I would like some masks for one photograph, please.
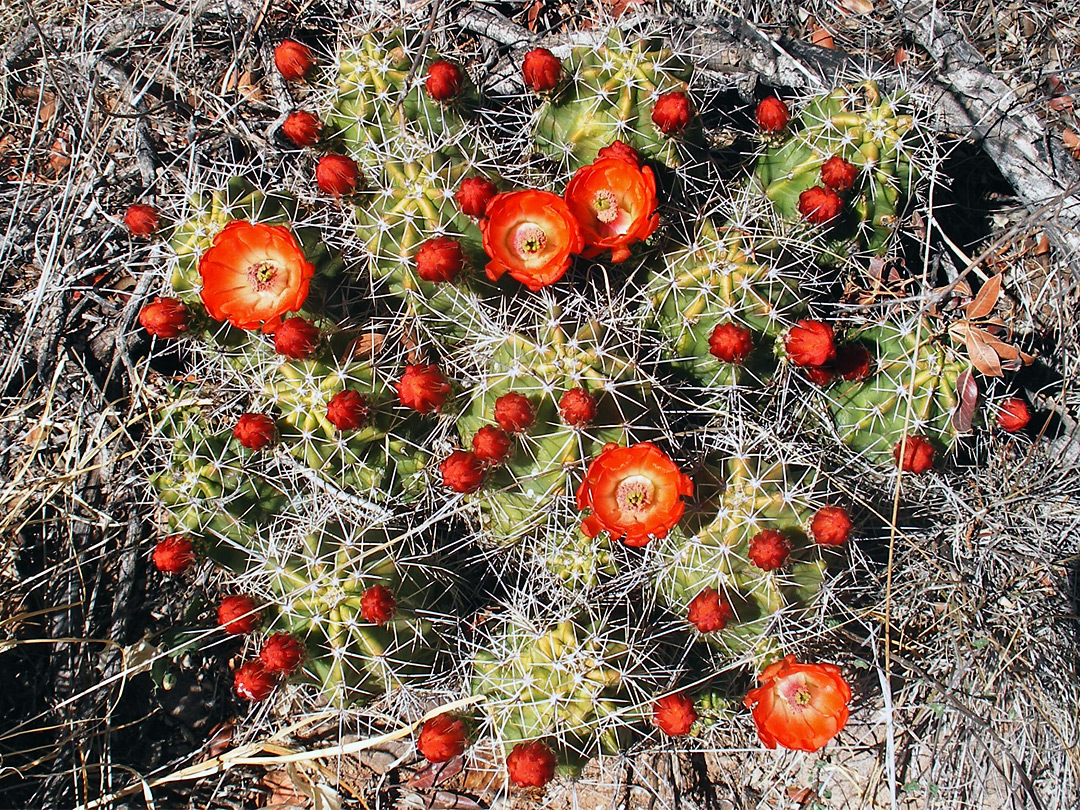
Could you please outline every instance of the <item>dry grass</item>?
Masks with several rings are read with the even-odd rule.
[[[410,772],[409,730],[388,718],[291,716],[260,710],[239,718],[223,675],[228,647],[190,661],[167,697],[151,693],[144,644],[177,618],[181,592],[146,576],[150,516],[136,508],[145,498],[139,472],[149,371],[145,338],[131,329],[140,303],[158,284],[153,249],[128,237],[119,218],[132,200],[176,201],[197,179],[239,165],[288,183],[296,180],[264,133],[287,106],[284,89],[268,70],[268,45],[293,31],[296,13],[306,29],[325,32],[327,51],[348,3],[148,3],[86,2],[74,6],[24,0],[1,9],[0,214],[6,219],[0,266],[0,806],[251,807],[275,800],[308,806],[450,806],[450,793],[399,788]],[[834,585],[825,602],[851,645],[838,658],[856,678],[857,706],[849,732],[819,757],[763,751],[744,717],[696,746],[642,752],[590,766],[582,781],[512,803],[575,807],[806,807],[1075,808],[1080,797],[1080,680],[1077,605],[1080,594],[1080,409],[1075,258],[1036,251],[1042,222],[1029,220],[999,183],[975,175],[989,168],[973,151],[960,150],[951,166],[966,180],[953,187],[957,210],[971,222],[969,256],[991,243],[1004,246],[1018,330],[1043,351],[1038,372],[1024,378],[1033,399],[1056,420],[1038,443],[990,441],[972,451],[981,462],[925,484],[905,483],[896,528],[889,527],[894,505],[869,487],[861,493],[872,529],[847,579]],[[1049,74],[1077,85],[1076,10],[1058,0],[1006,5],[965,0],[947,3],[1000,77],[1057,127],[1076,126],[1074,111],[1050,103]],[[831,31],[837,46],[879,61],[904,44],[914,73],[931,67],[902,37],[891,7],[850,14],[851,4],[781,2],[743,3],[745,15],[768,31],[808,36],[814,23]],[[538,3],[540,29],[590,17],[595,3]],[[476,797],[488,777],[478,770],[440,788]],[[248,72],[262,97],[244,102],[232,79]],[[289,764],[288,779],[267,780],[266,773]],[[401,2],[426,23],[426,5]],[[214,583],[199,581],[195,590],[209,596]]]

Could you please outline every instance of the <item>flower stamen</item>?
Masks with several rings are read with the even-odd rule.
[[[611,223],[618,218],[620,212],[617,199],[614,193],[608,189],[601,189],[596,192],[593,202],[593,206],[597,220],[602,223],[607,224]]]
[[[654,486],[650,480],[642,476],[633,476],[622,481],[618,486],[616,493],[616,500],[620,509],[624,511],[643,512],[647,510],[653,502]]]
[[[516,252],[530,255],[538,253],[545,247],[547,240],[545,232],[537,224],[527,223],[519,227],[514,236],[513,245]]]
[[[247,278],[253,290],[260,292],[265,290],[272,286],[272,283],[278,271],[278,267],[273,262],[267,261],[263,261],[249,266],[247,273]]]

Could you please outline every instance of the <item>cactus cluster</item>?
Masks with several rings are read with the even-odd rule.
[[[458,690],[517,784],[544,784],[557,763],[574,769],[588,756],[624,750],[648,734],[679,736],[737,720],[731,670],[761,671],[765,689],[791,667],[787,658],[845,556],[859,511],[830,482],[855,467],[872,482],[891,469],[916,472],[979,419],[957,415],[972,366],[943,323],[892,306],[887,316],[840,314],[823,258],[842,259],[856,278],[867,255],[891,246],[916,175],[913,145],[924,139],[903,99],[864,81],[800,101],[794,115],[774,96],[757,107],[759,153],[748,158],[739,188],[717,186],[706,216],[689,213],[676,181],[658,200],[653,168],[682,176],[711,161],[696,114],[690,61],[614,30],[600,46],[575,48],[564,61],[541,49],[529,52],[523,76],[539,100],[510,99],[510,120],[534,119],[515,166],[503,159],[521,132],[496,145],[481,115],[485,100],[456,58],[410,30],[354,38],[319,76],[323,146],[363,175],[352,194],[332,189],[350,235],[344,257],[329,250],[309,213],[325,202],[260,191],[240,178],[190,201],[169,239],[171,297],[150,303],[139,320],[156,337],[184,337],[193,371],[188,385],[167,391],[155,414],[157,448],[149,477],[169,535],[167,571],[182,570],[177,535],[228,571],[258,609],[265,653],[236,672],[238,692],[263,699],[285,678],[308,684],[313,698],[345,707],[411,689]],[[463,751],[464,726],[446,717],[420,735],[422,752]],[[226,633],[256,630],[235,608],[218,612]],[[294,46],[282,72],[296,82],[309,73]],[[798,442],[816,444],[813,464],[791,452]],[[763,201],[738,216],[723,214],[755,194]],[[764,740],[787,739],[773,721]]]

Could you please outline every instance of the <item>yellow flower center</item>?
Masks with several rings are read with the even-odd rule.
[[[249,267],[247,271],[247,278],[252,287],[257,293],[265,290],[272,286],[273,281],[277,274],[278,268],[273,262],[267,261],[262,261]]]
[[[648,478],[639,475],[628,477],[619,483],[616,493],[616,500],[621,511],[642,512],[648,509],[653,500],[654,486]]]
[[[597,220],[602,223],[609,224],[619,217],[619,212],[618,202],[614,193],[607,189],[596,191],[593,202],[593,206]]]
[[[546,234],[538,225],[527,223],[518,228],[514,237],[514,249],[520,254],[535,254],[543,250],[546,244]]]

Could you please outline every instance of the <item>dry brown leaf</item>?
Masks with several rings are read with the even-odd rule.
[[[68,154],[67,144],[62,139],[58,138],[53,144],[50,151],[50,156],[48,160],[48,164],[53,170],[54,174],[58,176],[61,172],[71,164],[71,159]]]
[[[990,277],[973,300],[965,308],[966,317],[970,319],[978,319],[987,317],[994,311],[1002,290],[1001,275],[995,275]]]
[[[457,756],[444,763],[429,763],[416,772],[406,783],[407,787],[423,790],[428,789],[444,782],[461,772],[464,767],[464,757]]]
[[[268,771],[260,780],[262,785],[270,791],[265,805],[274,806],[280,806],[285,805],[306,808],[310,803],[309,797],[299,790],[292,777],[286,769],[281,768]]]
[[[978,403],[979,393],[978,381],[968,368],[957,377],[956,392],[958,404],[951,417],[953,428],[960,433],[970,432]]]
[[[997,377],[1003,377],[1000,359],[997,353],[984,342],[977,334],[981,330],[969,328],[965,342],[970,360],[975,367],[986,376]]]
[[[901,66],[909,60],[910,56],[903,46],[899,46],[895,49],[892,61],[895,66]]]
[[[863,16],[871,14],[874,9],[874,4],[869,0],[841,0],[841,7],[854,14]]]
[[[38,118],[41,123],[47,123],[55,116],[57,105],[55,99],[42,104],[38,112]]]
[[[1039,236],[1034,252],[1036,256],[1042,256],[1049,255],[1050,251],[1050,242],[1046,234],[1042,232]]]
[[[1066,129],[1062,135],[1062,139],[1065,146],[1071,153],[1075,159],[1080,160],[1080,134],[1071,129]]]
[[[1051,110],[1058,112],[1066,112],[1074,108],[1074,101],[1072,95],[1063,95],[1051,98],[1048,103]]]
[[[835,49],[835,42],[831,34],[827,29],[818,26],[811,22],[812,29],[811,38],[812,43],[820,47],[828,49]]]

